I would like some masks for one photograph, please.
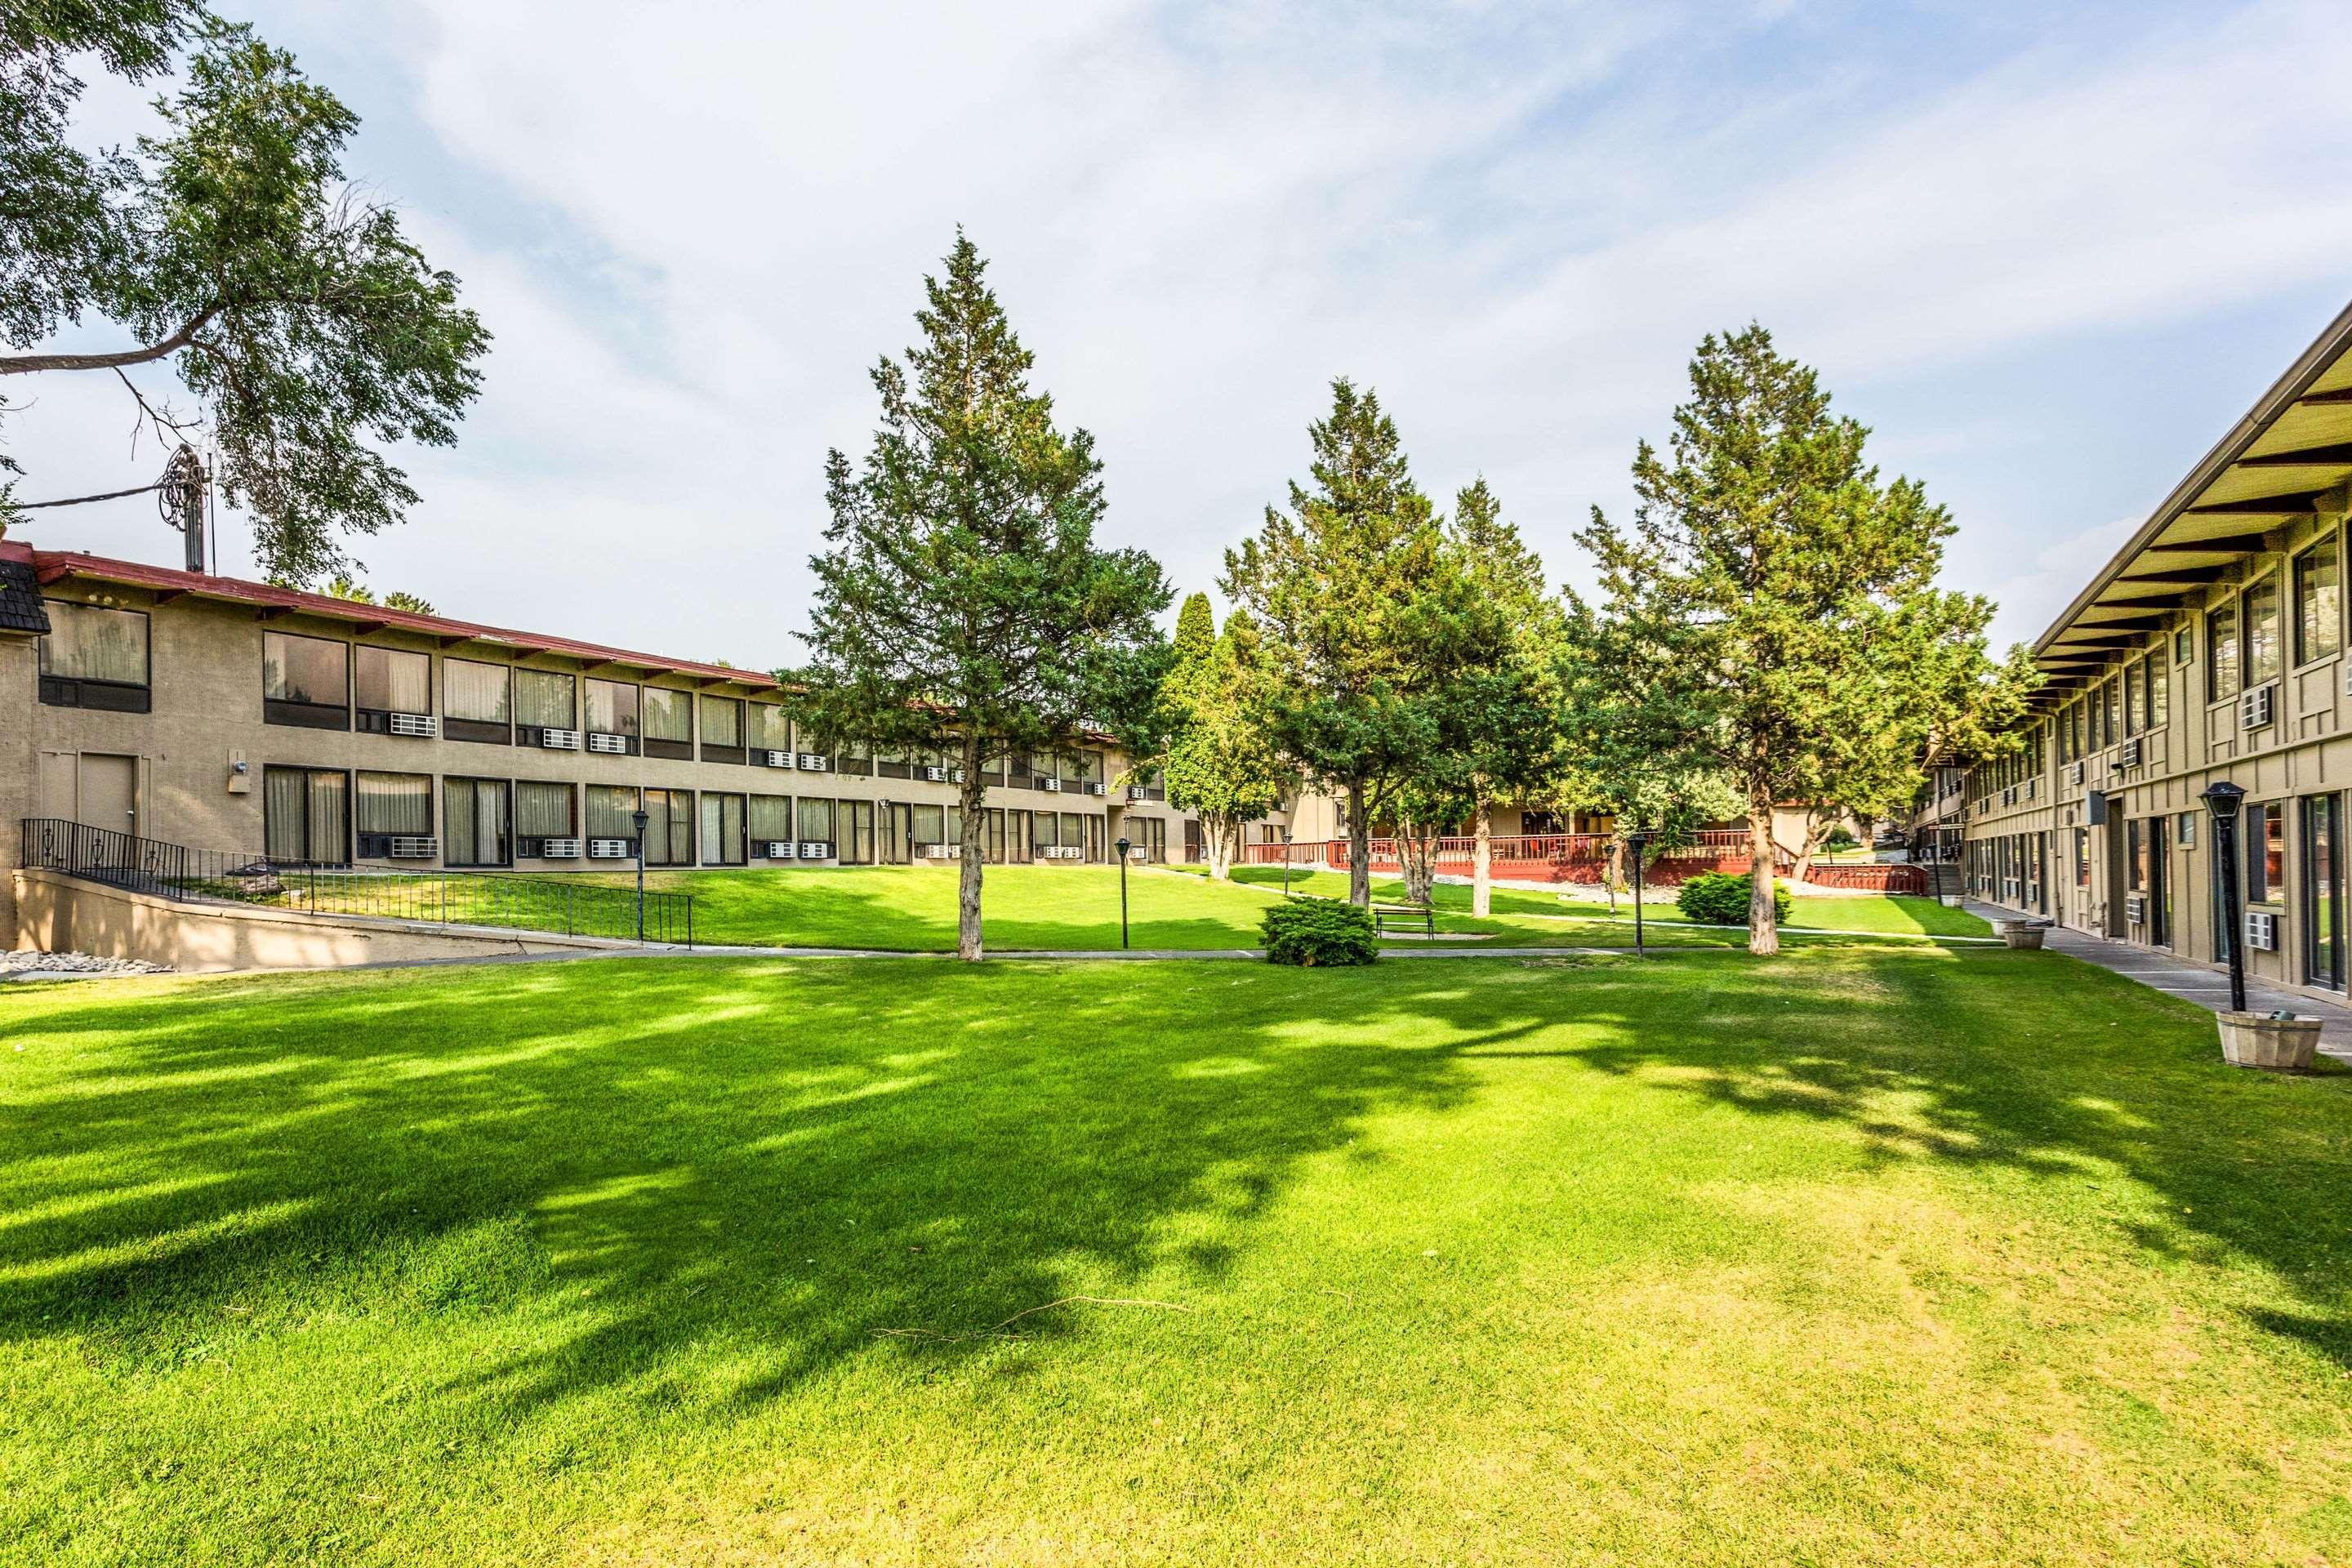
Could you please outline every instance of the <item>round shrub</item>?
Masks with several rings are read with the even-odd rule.
[[[1842,825],[1832,828],[1822,842],[1822,848],[1832,851],[1842,851],[1859,847],[1859,842],[1849,829]]]
[[[1750,879],[1747,875],[1717,872],[1700,875],[1684,882],[1676,897],[1677,907],[1688,919],[1699,923],[1744,926],[1748,923],[1751,891]],[[1793,898],[1784,884],[1774,883],[1775,921],[1786,921],[1793,907]]]
[[[1263,941],[1269,962],[1305,966],[1342,966],[1371,963],[1378,955],[1378,940],[1370,912],[1348,902],[1305,897],[1268,910],[1262,920]]]

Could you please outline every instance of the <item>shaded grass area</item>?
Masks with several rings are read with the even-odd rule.
[[[1782,929],[1787,931],[1855,931],[1897,935],[1987,936],[1990,927],[1980,918],[1932,899],[1900,895],[1853,895],[1835,897],[1800,897]],[[1601,946],[1630,943],[1631,936],[1614,932],[1607,924],[1608,906],[1603,899],[1580,893],[1566,897],[1555,891],[1497,888],[1489,891],[1494,930],[1518,932],[1530,929],[1528,921],[1511,917],[1586,917],[1582,938]],[[1466,885],[1441,883],[1432,889],[1432,902],[1444,922],[1465,931],[1489,929],[1469,916],[1472,889]],[[1302,873],[1293,869],[1286,885],[1293,890],[1336,898],[1346,897],[1348,879],[1344,872],[1319,870]],[[1689,925],[1668,894],[1653,889],[1643,904],[1644,921]],[[1247,885],[1278,888],[1284,885],[1284,871],[1279,866],[1235,868],[1234,879]],[[1381,901],[1403,902],[1405,895],[1402,878],[1374,878],[1372,897]],[[1708,944],[1744,943],[1744,938],[1714,931],[1694,931],[1672,934],[1669,939]],[[1631,921],[1631,900],[1620,898],[1618,916]]]
[[[1734,953],[1388,965],[1341,973],[1236,965],[924,965],[709,959],[48,986],[12,992],[0,1094],[0,1559],[53,1563],[1104,1560],[1946,1564],[2330,1562],[2352,1550],[2352,1075],[2277,1080],[2220,1067],[2207,1015],[2053,953],[1846,947],[1755,965]]]

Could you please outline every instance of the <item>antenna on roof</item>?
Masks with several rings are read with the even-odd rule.
[[[208,477],[201,460],[192,447],[184,442],[173,453],[156,488],[159,511],[164,522],[184,534],[186,571],[202,575],[206,570],[205,532],[205,502]]]

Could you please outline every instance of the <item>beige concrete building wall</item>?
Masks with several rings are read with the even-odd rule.
[[[98,781],[126,757],[136,780],[135,829],[142,836],[196,847],[259,854],[264,847],[264,769],[273,765],[432,775],[436,837],[447,848],[445,781],[454,777],[560,783],[948,806],[958,798],[953,784],[719,762],[632,756],[450,739],[440,731],[426,739],[268,722],[263,700],[263,637],[271,631],[424,653],[433,659],[433,708],[444,713],[448,661],[461,659],[759,701],[762,684],[662,674],[463,641],[446,646],[441,639],[394,627],[358,633],[346,622],[290,612],[264,619],[248,606],[68,577],[47,589],[49,598],[145,612],[149,618],[152,710],[142,714],[52,705],[37,701],[30,641],[0,646],[0,691],[7,694],[6,721],[0,733],[0,805],[8,805],[12,865],[15,820],[29,815],[86,819]],[[992,786],[985,804],[1000,809],[1078,815],[1100,821],[1101,860],[1123,832],[1141,843],[1148,821],[1158,818],[1171,860],[1183,858],[1188,815],[1160,801],[1131,800],[1119,780],[1127,760],[1104,747],[1099,793]],[[614,868],[612,860],[540,860],[516,856],[514,868],[537,873]],[[415,868],[441,865],[438,856],[380,863]],[[575,793],[575,825],[584,837],[584,797]],[[753,842],[750,864],[768,864]]]

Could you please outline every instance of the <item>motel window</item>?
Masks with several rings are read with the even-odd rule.
[[[2172,640],[2173,658],[2175,664],[2187,665],[2193,660],[2194,636],[2193,630],[2189,626],[2184,625],[2175,630]]]
[[[1062,754],[1061,763],[1063,779],[1082,787],[1101,781],[1104,776],[1103,755],[1097,752],[1075,752]]]
[[[444,658],[443,665],[445,714],[444,733],[452,740],[501,743],[511,742],[512,692],[512,669],[507,665]]]
[[[2284,881],[2285,812],[2275,805],[2250,805],[2244,807],[2245,898],[2248,903],[2267,903],[2281,898]]]
[[[930,846],[947,842],[944,808],[937,805],[916,805],[911,809],[911,836],[919,852]]]
[[[421,652],[361,645],[354,651],[355,698],[360,730],[389,733],[391,714],[428,715],[432,712],[430,657]]]
[[[524,744],[540,743],[545,730],[574,730],[577,678],[568,672],[518,668],[514,673],[514,704],[516,722],[527,732],[521,737]]]
[[[831,843],[835,837],[835,801],[803,796],[798,803],[797,818],[800,839],[806,842]]]
[[[2184,849],[2194,847],[2196,841],[2196,813],[2184,811],[2176,816],[2176,837],[2178,845]]]
[[[272,862],[341,865],[348,860],[349,778],[343,771],[267,766],[263,779],[265,852]]]
[[[653,687],[643,688],[644,743],[646,755],[689,761],[692,757],[693,692]]]
[[[264,707],[266,722],[303,727],[344,730],[350,728],[349,645],[341,642],[276,632],[264,632]]]
[[[2248,588],[2242,596],[2245,685],[2256,687],[2277,677],[2281,661],[2278,580],[2275,573]]]
[[[2122,737],[2122,680],[2118,678],[2106,680],[2102,689],[2103,721],[2103,745],[2115,745]]]
[[[574,815],[575,789],[569,782],[521,781],[515,785],[515,826],[519,853],[535,857],[543,853],[544,839],[568,837],[575,836]]]
[[[2125,733],[2137,735],[2145,726],[2148,661],[2143,659],[2130,664],[2124,678]]]
[[[2074,852],[2076,887],[2087,890],[2092,885],[2092,860],[2089,834],[2087,828],[2075,828],[2074,832]]]
[[[793,840],[797,837],[793,800],[790,796],[754,794],[749,797],[748,815],[748,832],[751,839],[763,844],[768,841]]]
[[[836,859],[845,864],[867,865],[876,862],[876,838],[875,802],[861,800],[844,800],[837,803],[833,817],[836,831],[833,841]]]
[[[2298,665],[2337,653],[2341,648],[2340,573],[2337,540],[2332,531],[2296,557],[2294,564],[2296,606],[2295,660]]]
[[[744,741],[744,704],[742,700],[705,695],[700,700],[701,752],[702,760],[738,763],[745,761]]]
[[[2160,649],[2147,661],[2147,720],[2145,727],[2150,731],[2162,730],[2169,721],[2169,668]]]
[[[509,787],[505,781],[448,777],[444,783],[445,834],[443,851],[445,865],[457,866],[499,867],[510,864]]]
[[[358,855],[363,858],[383,858],[393,854],[393,837],[429,838],[434,835],[433,781],[430,775],[367,772],[355,774],[353,798]]]
[[[745,797],[738,793],[704,792],[700,796],[702,860],[706,864],[736,866],[747,863]]]
[[[635,685],[591,678],[584,681],[584,728],[593,733],[623,737],[630,753],[635,752],[640,728],[640,690]]]
[[[51,630],[37,640],[38,700],[46,705],[136,712],[151,710],[150,626],[147,613],[51,600],[44,605]]]
[[[633,787],[589,784],[585,788],[585,833],[590,837],[633,839],[637,832],[632,816],[638,805],[638,792]]]
[[[2240,651],[2238,609],[2234,603],[2211,609],[2207,616],[2207,637],[2210,658],[2209,679],[2209,700],[2220,700],[2236,696],[2240,689]]]
[[[755,751],[792,752],[793,748],[789,716],[781,704],[753,701],[749,706],[748,746]]]
[[[691,866],[694,862],[694,795],[692,791],[648,789],[644,794],[645,808],[648,814],[644,851],[647,865]]]
[[[833,768],[838,773],[858,776],[869,776],[875,773],[875,765],[869,746],[862,741],[843,741],[833,758]],[[815,739],[804,731],[799,737],[799,745],[814,750],[818,749]]]

